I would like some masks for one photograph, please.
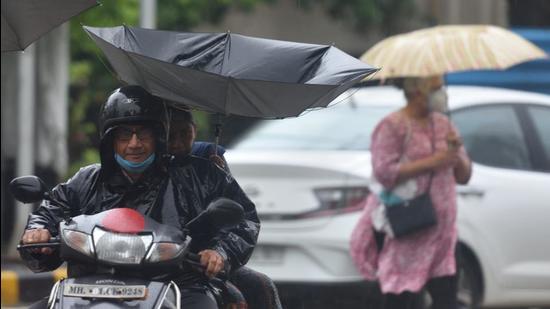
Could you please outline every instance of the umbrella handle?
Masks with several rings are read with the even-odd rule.
[[[220,122],[218,120],[217,123],[215,125],[215,140],[214,155],[217,155],[218,148],[220,136],[221,134],[221,126],[222,126]]]

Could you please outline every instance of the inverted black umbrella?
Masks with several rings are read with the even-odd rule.
[[[326,106],[336,97],[354,84],[378,70],[332,46],[307,44],[250,37],[229,33],[185,33],[120,26],[111,28],[83,27],[103,52],[121,80],[127,83],[140,85],[153,94],[172,102],[213,113],[265,118],[279,118],[297,116],[307,109]]]
[[[96,0],[1,0],[1,50],[2,52],[23,50],[32,43],[45,34],[66,21],[72,17],[77,15],[85,10],[98,4]]]

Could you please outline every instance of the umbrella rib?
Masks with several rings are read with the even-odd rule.
[[[223,74],[224,67],[226,59],[226,55],[231,44],[231,34],[228,32],[226,35],[226,47],[225,45],[224,51],[224,55],[221,68],[220,69],[220,74]],[[226,86],[224,100],[224,113],[227,113],[227,105],[228,99],[229,87],[231,82],[231,78],[232,77],[228,76]],[[228,44],[230,45],[228,47],[227,44]]]
[[[15,34],[16,39],[18,47],[22,50],[24,50],[24,49],[21,44],[19,36],[16,32],[15,29],[10,23],[7,18],[4,18],[4,20],[9,27],[10,30],[12,30],[12,33]]]
[[[226,33],[226,38],[225,43],[226,45],[224,49],[224,52],[222,64],[220,70],[220,74],[223,74],[224,66],[225,66],[226,56],[228,49],[228,44],[230,48],[231,42],[231,35],[228,31],[228,33]]]
[[[94,54],[95,52],[96,56],[107,70],[120,82],[123,82],[122,78],[112,70],[111,69],[101,57],[98,51],[94,49]],[[96,39],[94,39],[94,37],[103,41],[106,42],[105,40],[94,33],[89,31],[86,26],[85,26],[81,24],[81,25],[84,30],[88,35],[88,36],[93,42],[97,44]],[[114,67],[114,66],[107,57],[107,61]],[[100,50],[102,50],[100,46]]]
[[[372,74],[372,70],[371,72],[363,74],[353,77],[351,77],[342,83],[342,85],[340,85],[340,87],[348,83],[352,83],[355,80],[361,80],[366,77]],[[304,111],[309,109],[313,107],[313,105],[314,105],[325,98],[331,94],[331,91],[328,92],[324,94],[319,98],[307,106]]]
[[[118,74],[117,74],[112,70],[111,69],[101,57],[99,53],[95,49],[94,53],[95,51],[96,56],[107,70],[120,82],[124,82],[123,81]]]
[[[150,91],[151,91],[147,82],[143,74],[142,70],[137,69],[138,67],[135,62],[130,56],[128,52],[127,52],[123,49],[121,49],[126,56],[127,56],[129,60],[133,65],[136,70],[139,74],[143,86]]]

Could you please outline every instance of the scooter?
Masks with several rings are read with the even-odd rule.
[[[241,222],[245,216],[242,206],[228,199],[221,198],[211,203],[206,210],[187,223],[183,230],[160,223],[130,208],[116,208],[92,215],[82,215],[64,218],[59,224],[59,237],[53,237],[48,243],[20,244],[17,249],[22,250],[45,248],[56,248],[62,261],[74,262],[95,267],[93,274],[63,279],[55,283],[48,299],[47,308],[181,308],[181,291],[171,277],[185,268],[204,269],[200,263],[200,257],[190,251],[193,231],[206,225],[213,231],[233,226]],[[35,176],[25,176],[14,179],[10,184],[10,190],[16,199],[24,203],[35,203],[49,198],[48,192],[42,180]],[[219,277],[210,279],[209,283],[220,309],[228,303],[223,271]]]

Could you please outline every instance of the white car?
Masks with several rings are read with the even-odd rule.
[[[308,113],[298,118],[262,121],[226,153],[233,174],[255,204],[263,224],[258,245],[248,265],[267,274],[281,285],[304,286],[364,284],[348,253],[350,236],[360,214],[361,202],[368,196],[371,171],[369,147],[371,134],[375,125],[386,115],[404,105],[406,101],[401,91],[392,87],[365,87],[351,90],[339,97],[331,107]],[[467,186],[457,186],[460,253],[459,299],[468,305],[550,305],[550,96],[495,88],[463,86],[448,86],[452,122],[460,129],[466,148],[474,162],[472,179]]]

